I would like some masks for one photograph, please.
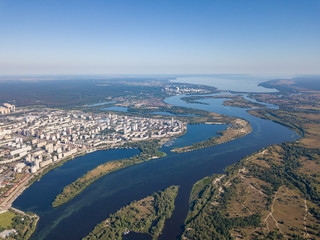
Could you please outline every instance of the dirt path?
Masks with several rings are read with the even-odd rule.
[[[306,199],[304,199],[305,209],[305,213],[303,221],[304,221],[304,227],[305,231],[304,236],[306,238],[310,238],[310,236],[308,232],[307,231],[307,222],[308,208]]]
[[[274,193],[274,198],[271,205],[271,210],[270,212],[264,220],[263,222],[266,224],[267,228],[266,230],[269,232],[270,232],[268,220],[270,216],[272,218],[275,224],[279,230],[281,234],[282,233],[286,239],[287,238],[288,238],[283,232],[278,224],[278,222],[273,215],[274,211],[274,206],[275,200],[277,200],[279,198],[283,197],[285,194],[286,196],[287,190],[280,196],[278,198],[277,195],[279,192],[281,188],[281,186],[275,194]]]

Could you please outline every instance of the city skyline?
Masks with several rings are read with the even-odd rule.
[[[318,25],[320,21],[320,1],[258,1],[156,1],[52,1],[48,2],[38,1],[16,1],[0,0],[0,7],[0,75],[31,74],[204,74],[227,73],[272,74],[319,74],[320,65],[319,54],[320,31]]]

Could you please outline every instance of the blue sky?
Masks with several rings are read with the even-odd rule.
[[[132,74],[231,73],[272,74],[320,74],[320,0],[222,0],[218,1],[214,0],[161,0],[157,1],[149,0],[105,0],[101,1],[89,0],[0,0],[0,74]]]

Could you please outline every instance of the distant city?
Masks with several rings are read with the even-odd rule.
[[[10,103],[5,103],[1,106],[0,107],[0,114],[7,114],[13,112],[15,112],[15,105],[9,104]]]

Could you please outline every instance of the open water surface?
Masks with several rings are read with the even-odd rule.
[[[223,130],[226,125],[209,125],[189,126],[187,134],[173,142],[171,146],[163,147],[162,150],[169,154],[165,157],[153,160],[114,172],[96,181],[74,199],[58,208],[52,208],[51,203],[56,195],[68,184],[88,171],[103,162],[117,158],[129,157],[135,154],[137,150],[129,149],[119,149],[96,152],[77,158],[50,172],[26,190],[14,203],[14,207],[22,210],[35,212],[41,217],[36,231],[31,239],[80,239],[91,231],[94,226],[122,207],[133,201],[143,198],[152,193],[173,185],[181,185],[176,201],[176,207],[171,219],[167,220],[163,234],[160,235],[160,239],[176,239],[181,233],[184,220],[187,214],[189,195],[193,184],[204,177],[217,173],[222,173],[225,167],[258,150],[269,145],[280,143],[298,138],[296,133],[276,123],[254,117],[246,113],[246,109],[226,106],[222,105],[223,99],[210,99],[200,100],[208,104],[192,104],[183,102],[180,95],[166,99],[166,102],[174,105],[195,108],[239,117],[247,119],[253,127],[253,131],[245,137],[223,144],[195,151],[179,154],[170,152],[171,147],[182,146],[207,139],[215,132]],[[140,234],[128,234],[125,239],[142,239]],[[150,239],[144,235],[143,239]]]
[[[115,106],[111,107],[103,108],[102,110],[114,111],[123,112],[127,112],[128,110],[126,107]]]
[[[241,92],[277,92],[276,89],[261,87],[259,84],[273,78],[277,78],[280,76],[256,76],[244,74],[223,74],[221,75],[207,75],[191,76],[179,77],[171,81],[174,82],[184,83],[199,84],[206,85],[215,87],[219,90],[227,90]]]

